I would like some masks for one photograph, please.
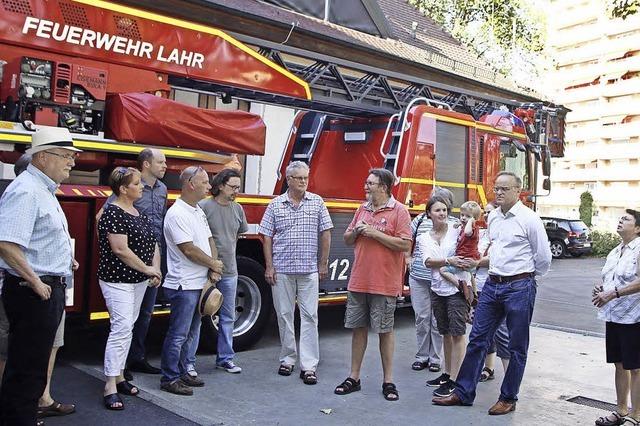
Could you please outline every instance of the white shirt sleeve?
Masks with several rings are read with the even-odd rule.
[[[549,271],[552,258],[549,241],[543,223],[539,218],[536,217],[529,221],[529,240],[534,258],[535,274],[539,276],[544,276]]]
[[[180,215],[171,215],[166,218],[164,227],[165,231],[165,236],[167,239],[172,241],[177,245],[188,242],[194,242],[193,227],[189,225],[187,218]]]

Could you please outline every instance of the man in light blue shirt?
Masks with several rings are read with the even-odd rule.
[[[78,267],[72,256],[72,247],[66,218],[55,195],[58,185],[69,176],[79,150],[73,147],[71,136],[67,129],[43,127],[33,135],[31,148],[27,152],[33,155],[32,164],[8,186],[0,201],[0,266],[4,271],[2,299],[10,326],[8,354],[0,397],[0,424],[35,424],[39,398],[45,390],[49,355],[65,303],[64,291],[66,278]]]

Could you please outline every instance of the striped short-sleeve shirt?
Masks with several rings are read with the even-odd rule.
[[[273,199],[268,205],[259,227],[259,233],[272,238],[273,242],[273,264],[276,272],[287,274],[306,274],[318,272],[318,245],[319,233],[334,228],[323,198],[307,191],[300,204],[296,206],[289,198],[288,192]]]
[[[608,291],[612,290],[616,287],[620,289],[630,285],[634,281],[638,279],[638,263],[640,260],[640,237],[637,237],[625,246],[621,244],[612,250],[607,257],[606,262],[602,270],[602,277],[604,290]],[[640,323],[640,293],[636,293],[613,299],[599,309],[598,317],[603,320],[623,324],[629,324]]]

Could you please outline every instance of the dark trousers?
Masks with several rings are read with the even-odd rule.
[[[46,386],[48,362],[56,331],[61,318],[65,303],[64,284],[52,284],[51,296],[49,300],[42,300],[28,287],[19,285],[20,279],[6,275],[2,291],[2,298],[10,327],[9,331],[8,354],[0,394],[0,424],[6,426],[35,426],[38,401]]]
[[[511,402],[516,401],[525,368],[529,343],[529,327],[533,312],[537,290],[537,286],[533,277],[506,283],[493,283],[489,277],[483,288],[475,314],[473,326],[470,334],[465,357],[457,377],[455,392],[465,405],[472,405],[476,395],[476,387],[481,375],[485,357],[490,347],[497,329],[505,317],[509,335],[508,349],[510,356],[510,361],[501,388],[500,400]]]
[[[133,330],[131,345],[128,356],[128,362],[135,362],[144,360],[146,357],[145,343],[150,323],[154,309],[156,298],[158,291],[158,287],[147,287],[141,306],[138,318],[135,323]]]

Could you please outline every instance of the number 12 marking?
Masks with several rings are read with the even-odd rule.
[[[346,274],[349,268],[350,264],[349,259],[336,259],[328,265],[329,269],[331,270],[331,274],[330,278],[332,281],[336,280],[336,275],[339,267],[342,267],[342,269],[338,275],[337,280],[347,280],[348,278]]]

